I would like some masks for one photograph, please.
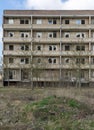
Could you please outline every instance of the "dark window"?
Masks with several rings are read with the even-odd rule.
[[[9,45],[9,50],[14,50],[14,46],[13,45]]]
[[[66,34],[65,37],[68,38],[69,38],[69,34]]]
[[[14,62],[13,58],[9,58],[9,63],[13,63]]]
[[[52,46],[49,46],[49,51],[52,51]]]
[[[56,21],[56,19],[54,19],[53,22],[53,24],[57,24]]]
[[[77,65],[78,63],[81,64],[79,63],[84,64],[85,64],[85,59],[83,58],[77,58],[76,61]]]
[[[26,51],[29,50],[29,46],[27,45],[25,45],[25,49]]]
[[[65,24],[69,24],[69,20],[65,20]]]
[[[29,58],[26,58],[25,60],[25,64],[28,64],[29,62]]]
[[[85,33],[82,33],[82,37],[83,39],[85,35],[83,34]]]
[[[81,20],[81,24],[85,24],[85,20]]]
[[[10,32],[9,35],[11,37],[13,37],[14,34]]]
[[[65,45],[65,51],[69,51],[70,50],[70,46],[69,45]]]
[[[56,46],[53,46],[53,50],[55,51],[56,50]]]
[[[56,63],[56,59],[53,59],[53,63]]]
[[[41,50],[41,46],[37,46],[37,50],[41,51],[39,50]]]
[[[80,63],[80,59],[78,57],[76,60],[76,64]]]
[[[50,32],[49,37],[52,38],[53,36],[52,32],[51,34]]]
[[[76,46],[76,50],[79,51],[85,51],[85,46]]]
[[[84,51],[85,51],[85,46],[81,46],[81,50]]]
[[[53,37],[56,38],[56,32],[53,32]]]
[[[28,37],[28,34],[26,34],[25,37]]]
[[[20,24],[29,24],[29,21],[24,19],[21,19],[20,22]]]
[[[80,51],[80,46],[76,46],[76,50],[79,51]]]
[[[13,79],[13,72],[11,71],[9,71],[9,79]]]
[[[25,20],[25,24],[29,24],[29,21],[27,20]]]
[[[48,60],[49,63],[52,63],[52,59],[50,57]]]
[[[24,37],[24,33],[23,34],[22,32],[21,37]]]
[[[20,24],[24,24],[24,20],[20,20]]]
[[[76,37],[80,37],[80,34],[77,34]]]
[[[69,63],[69,59],[66,59],[65,62],[68,63]]]
[[[21,50],[24,50],[24,45],[22,45],[21,48]]]
[[[81,60],[82,65],[83,64],[85,64],[85,59],[83,57]]]
[[[21,58],[21,63],[24,63],[24,58]]]

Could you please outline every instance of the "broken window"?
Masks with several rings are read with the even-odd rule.
[[[9,58],[9,63],[11,63],[11,65],[14,61],[14,59],[13,58]]]
[[[21,19],[20,22],[20,24],[29,24],[29,20],[27,19]]]
[[[42,36],[42,32],[37,32],[36,35],[37,38],[41,38]]]
[[[65,45],[65,51],[70,51],[70,46],[69,45]]]
[[[65,24],[69,24],[69,20],[65,20]]]
[[[9,45],[9,50],[14,50],[14,46],[13,45]]]
[[[37,46],[37,50],[40,51],[41,51],[41,46],[39,46],[41,45]]]
[[[85,24],[85,20],[81,20],[81,24]]]
[[[9,32],[9,37],[13,37],[14,36],[14,32]]]
[[[25,51],[29,50],[29,45],[21,45],[21,50],[27,50]]]
[[[70,37],[70,33],[65,33],[65,37],[68,38]]]
[[[25,32],[21,32],[21,36],[22,38],[26,38],[29,37],[29,33]]]

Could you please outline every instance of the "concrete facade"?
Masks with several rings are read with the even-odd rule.
[[[69,82],[77,81],[80,77],[81,82],[85,83],[94,82],[94,10],[5,10],[3,16],[3,71],[4,78],[3,81],[6,86],[8,82],[11,84],[16,84],[20,82],[27,83],[31,82],[43,84],[46,83],[55,83],[57,84],[64,81]]]

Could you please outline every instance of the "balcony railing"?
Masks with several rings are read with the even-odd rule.
[[[4,55],[17,56],[30,56],[31,52],[32,51],[27,51],[15,50],[17,51],[4,50],[3,52],[3,56]]]
[[[62,28],[61,27],[61,25],[59,24],[33,24],[32,27],[34,30],[46,29],[47,30],[54,30]]]
[[[3,28],[6,29],[7,29],[11,30],[9,29],[13,30],[17,29],[15,30],[20,29],[26,30],[26,29],[30,30],[31,29],[31,25],[29,24],[3,24]]]

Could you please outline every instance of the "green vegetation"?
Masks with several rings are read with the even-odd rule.
[[[63,88],[57,88],[59,89],[53,88],[48,89],[50,88],[35,89],[32,91],[31,89],[17,88],[0,88],[0,130],[50,130],[94,130],[94,103],[93,105],[94,98],[93,93],[94,95],[94,89],[83,89],[78,91],[77,88],[69,88],[71,89]]]
[[[25,112],[25,119],[28,118],[28,113],[32,112],[34,119],[34,124],[40,128],[38,129],[53,130],[85,130],[93,130],[94,128],[93,121],[89,122],[88,121],[88,126],[87,128],[87,123],[84,121],[82,120],[88,115],[92,114],[91,112],[90,114],[90,109],[88,107],[74,99],[64,98],[66,97],[60,97],[53,96],[45,98],[43,100],[30,104],[28,104],[24,107],[23,112]],[[28,121],[30,120],[28,119],[27,119]]]

